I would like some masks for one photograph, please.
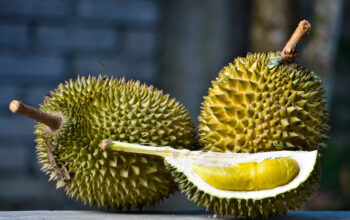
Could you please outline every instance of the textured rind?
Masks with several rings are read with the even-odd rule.
[[[204,206],[207,211],[214,210],[215,213],[224,216],[244,217],[255,218],[267,218],[279,214],[286,215],[288,210],[296,210],[303,204],[307,202],[308,198],[314,193],[316,188],[319,184],[321,171],[320,164],[320,159],[317,159],[314,169],[308,179],[297,188],[285,193],[280,194],[274,197],[271,197],[258,200],[249,199],[221,198],[209,194],[199,189],[191,182],[187,178],[184,174],[171,165],[167,165],[179,186],[181,191],[186,194],[189,199],[197,203],[198,206]]]
[[[132,143],[145,143],[156,146],[163,145],[171,146],[175,148],[182,148],[193,149],[195,132],[193,123],[187,111],[183,106],[160,91],[139,82],[120,80],[100,76],[99,78],[90,77],[71,80],[59,85],[57,89],[45,98],[40,110],[49,113],[61,112],[64,116],[64,126],[54,133],[50,132],[43,124],[38,123],[35,130],[37,146],[38,161],[43,165],[42,170],[50,176],[50,180],[57,180],[57,188],[63,187],[68,195],[91,205],[96,204],[105,208],[111,207],[119,209],[128,208],[132,206],[140,208],[148,204],[153,204],[177,190],[169,171],[165,167],[162,159],[155,156],[138,155],[119,152],[104,152],[99,146],[101,141],[106,138]],[[72,180],[60,181],[48,160],[46,149],[46,141],[50,142],[57,148],[51,150],[59,167],[65,165]]]
[[[229,151],[234,152],[256,152],[282,150],[320,150],[325,148],[327,137],[325,133],[329,130],[328,121],[328,114],[321,81],[312,71],[308,70],[297,64],[293,68],[284,63],[272,65],[272,57],[277,57],[275,53],[262,54],[256,53],[243,58],[238,58],[232,63],[222,69],[217,77],[204,100],[199,118],[199,137],[204,150],[223,152]]]
[[[325,143],[328,137],[324,134],[329,130],[328,121],[328,113],[326,109],[327,104],[324,100],[325,93],[320,78],[313,72],[297,64],[288,65],[275,53],[257,53],[248,55],[244,58],[238,58],[232,63],[222,69],[209,91],[202,104],[202,109],[199,119],[199,141],[203,146],[203,150],[222,152],[252,153],[268,151],[287,150],[301,150],[305,151],[322,150],[327,147]],[[295,210],[311,196],[319,182],[320,176],[320,167],[318,161],[310,177],[297,188],[277,196],[260,200],[244,200],[219,198],[201,191],[173,168],[172,172],[180,186],[181,190],[187,194],[190,199],[216,213],[223,215],[243,216],[252,218],[261,217],[267,217],[277,214],[284,214],[289,210]]]

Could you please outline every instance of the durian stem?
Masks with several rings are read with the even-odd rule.
[[[108,139],[104,139],[101,144],[101,148],[105,151],[119,151],[131,153],[145,154],[161,156],[162,157],[172,156],[178,153],[179,153],[179,151],[167,146],[163,147],[144,146],[144,145],[129,143],[116,141],[112,141]]]
[[[62,117],[58,115],[52,115],[41,111],[28,105],[22,103],[22,102],[15,100],[14,100],[10,103],[9,108],[13,113],[20,114],[24,116],[28,117],[36,121],[44,124],[49,127],[52,131],[54,131],[61,127],[62,119]]]
[[[292,35],[289,40],[284,47],[281,53],[281,55],[284,59],[286,61],[291,63],[294,62],[295,59],[297,55],[297,47],[302,38],[308,34],[310,34],[309,33],[311,29],[311,24],[306,20],[302,20]]]

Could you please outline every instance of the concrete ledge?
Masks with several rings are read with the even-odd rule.
[[[22,219],[31,220],[42,219],[49,220],[58,219],[73,220],[86,219],[113,220],[117,219],[124,220],[156,220],[167,219],[165,220],[174,219],[186,219],[191,220],[216,218],[221,219],[233,219],[228,217],[223,218],[210,214],[198,214],[176,213],[146,213],[142,212],[138,213],[110,213],[95,211],[2,211],[0,214],[0,219]],[[304,219],[308,220],[331,219],[350,219],[350,211],[322,211],[318,212],[304,211],[299,211],[297,212],[289,212],[287,216],[278,216],[274,218],[274,220],[285,219],[294,219],[299,220]]]

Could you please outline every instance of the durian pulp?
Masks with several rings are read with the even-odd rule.
[[[299,167],[296,161],[290,158],[278,158],[263,161],[259,163],[255,162],[241,163],[226,167],[208,166],[203,166],[193,163],[191,167],[204,181],[215,188],[223,190],[240,191],[246,191],[270,189],[286,184],[293,180],[299,174]]]
[[[314,169],[317,161],[318,151],[278,151],[254,153],[237,153],[229,152],[223,153],[217,152],[191,151],[183,149],[179,150],[168,147],[154,147],[115,141],[111,142],[113,143],[103,147],[105,150],[156,155],[163,157],[165,161],[170,167],[174,168],[175,172],[180,173],[186,177],[188,181],[195,185],[198,189],[211,195],[220,198],[251,199],[262,199],[276,196],[295,189],[307,180]],[[279,158],[288,158],[294,160],[299,170],[298,174],[286,184],[277,186],[269,189],[263,189],[251,191],[247,190],[243,191],[239,190],[225,190],[214,187],[200,177],[193,168],[193,164],[205,167],[211,166],[214,167],[228,167],[241,164],[254,162],[263,164],[262,166],[268,169],[284,170],[274,168],[279,165],[274,161]],[[272,183],[279,178],[279,175],[273,177],[268,174],[272,171],[263,171],[267,173],[261,175],[262,181],[270,179]],[[283,175],[292,176],[294,175],[286,173]],[[218,176],[213,178],[222,179]],[[294,168],[290,171],[296,172]],[[271,160],[272,162],[265,162]],[[291,165],[285,165],[286,167]]]

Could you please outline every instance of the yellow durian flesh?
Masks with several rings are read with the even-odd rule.
[[[265,160],[259,163],[255,162],[241,163],[226,167],[210,166],[203,166],[196,164],[192,164],[192,169],[207,183],[217,189],[235,191],[247,191],[271,189],[288,183],[294,179],[299,173],[299,167],[296,161],[290,158],[279,158],[275,159]]]

